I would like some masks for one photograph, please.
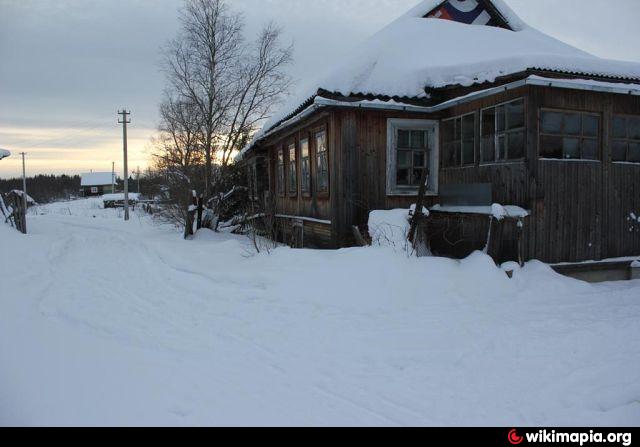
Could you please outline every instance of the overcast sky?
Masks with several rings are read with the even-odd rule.
[[[117,124],[116,110],[125,106],[133,112],[130,133],[131,167],[146,166],[149,142],[157,123],[157,108],[163,86],[163,79],[158,69],[160,47],[177,32],[177,12],[183,0],[0,0],[0,145],[13,151],[15,156],[0,162],[0,177],[16,176],[20,173],[17,152],[28,151],[28,173],[74,173],[110,169],[112,160],[121,168],[121,129]],[[231,7],[244,14],[249,35],[256,32],[266,21],[275,20],[286,29],[286,38],[295,44],[295,61],[290,71],[296,79],[309,78],[318,68],[326,66],[418,2],[411,0],[228,0]],[[506,0],[523,19],[540,30],[601,57],[640,61],[640,0]]]

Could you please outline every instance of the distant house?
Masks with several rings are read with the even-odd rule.
[[[85,173],[81,174],[81,192],[84,197],[101,196],[104,194],[109,194],[114,193],[113,187],[116,183],[115,175],[110,172],[92,172],[90,173]]]
[[[494,238],[501,238],[503,256],[513,259],[519,251],[524,259],[538,259],[548,262],[570,262],[640,255],[640,226],[634,216],[640,216],[640,64],[602,59],[550,37],[524,23],[502,0],[425,0],[365,42],[328,75],[312,84],[271,119],[240,156],[247,167],[252,194],[272,205],[284,239],[302,225],[305,244],[336,249],[354,244],[354,226],[366,228],[370,211],[408,207],[415,202],[423,172],[427,171],[427,205],[431,210],[431,232],[433,253],[448,256],[463,256],[486,245],[492,203],[528,210],[528,217]]]

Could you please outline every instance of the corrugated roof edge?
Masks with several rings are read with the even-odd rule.
[[[257,133],[252,141],[244,148],[240,152],[236,158],[236,161],[241,161],[244,157],[254,146],[280,128],[286,123],[293,120],[299,115],[318,105],[322,107],[330,106],[329,102],[333,100],[336,104],[349,105],[346,101],[336,101],[321,95],[322,89],[320,89],[317,94],[309,98],[292,113],[272,126]],[[403,102],[400,100],[418,100],[423,99],[418,97],[410,98],[390,98],[387,96],[361,93],[349,96],[348,98],[354,98],[353,107],[358,107],[357,103],[362,103],[362,100],[357,100],[358,96],[363,97],[369,97],[382,102]],[[546,69],[539,67],[533,67],[528,70],[538,70],[561,74],[573,75],[594,76],[592,73],[568,72]],[[640,81],[640,78],[615,77],[607,76],[599,76],[603,79],[622,81]],[[553,81],[555,80],[532,75],[523,80],[529,83],[534,85],[533,79],[538,80]],[[474,96],[474,93],[482,94],[484,92],[509,86],[517,83],[513,83],[475,92],[469,95],[465,95],[463,98]],[[404,103],[407,108],[415,107],[416,111],[421,107],[414,104]],[[322,104],[316,104],[316,99],[326,99]],[[591,81],[594,83],[602,83],[602,81]],[[558,79],[554,81],[566,81],[567,80]],[[572,83],[573,87],[580,84]],[[574,80],[577,81],[589,81],[591,80]],[[428,105],[423,108],[430,108]],[[640,86],[640,84],[633,84]]]

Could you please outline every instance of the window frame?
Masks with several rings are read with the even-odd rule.
[[[516,163],[522,163],[526,161],[527,155],[527,127],[528,121],[527,96],[520,97],[497,103],[491,106],[480,108],[479,113],[478,148],[478,160],[480,166],[494,165]],[[497,124],[498,114],[494,112],[493,138],[494,161],[483,161],[483,129],[484,121],[483,119],[484,111],[501,107],[521,100],[523,104],[523,126],[515,129],[506,129],[506,124],[507,118],[505,114],[505,129],[499,133]],[[508,158],[509,150],[508,145],[506,149],[507,158],[500,158],[498,141],[502,136],[506,143],[508,134],[523,132],[523,156],[518,158]]]
[[[538,110],[537,155],[539,160],[544,161],[584,162],[591,163],[602,163],[604,156],[603,138],[604,122],[603,113],[576,109],[567,109],[548,107],[539,107]],[[550,158],[542,155],[542,137],[570,138],[582,140],[585,139],[596,140],[598,157],[597,159],[582,158],[582,145],[580,148],[580,158],[564,158],[564,147],[563,150],[563,157],[559,158]],[[566,114],[579,114],[580,118],[581,126],[579,135],[573,135],[562,133],[556,134],[543,132],[542,125],[542,116],[544,112],[548,112]],[[584,131],[584,122],[583,115],[594,116],[598,118],[598,130],[596,137],[585,136]]]
[[[296,197],[298,193],[298,158],[297,143],[295,139],[292,139],[286,146],[286,152],[287,156],[286,167],[287,176],[286,185],[286,193],[291,197]],[[293,164],[291,158],[292,150],[294,155]],[[295,184],[293,185],[291,184],[293,178]]]
[[[442,125],[447,122],[454,121],[454,139],[450,142],[447,143],[444,139],[444,133],[443,131],[440,143],[442,153],[440,157],[442,161],[442,169],[462,169],[476,166],[478,161],[477,147],[478,133],[478,125],[479,121],[478,114],[478,110],[473,110],[475,111],[440,120]],[[472,115],[474,116],[473,133],[473,162],[469,163],[463,163],[463,143],[468,140],[463,138],[462,127],[463,119]],[[447,159],[445,145],[450,143],[459,144],[459,149],[460,160],[459,164],[448,166],[450,165],[445,165]],[[460,139],[455,139],[455,128],[457,120],[460,120]]]
[[[314,161],[312,170],[316,173],[314,177],[316,180],[312,186],[313,189],[318,197],[325,198],[329,196],[331,188],[330,183],[331,176],[330,169],[330,161],[329,150],[328,133],[326,127],[320,127],[313,130],[312,134],[313,148],[313,157]],[[318,151],[318,136],[324,133],[324,147],[326,170],[326,188],[320,190],[320,183],[321,173],[319,170],[319,157],[320,151]]]
[[[299,140],[300,176],[300,188],[301,192],[304,197],[311,197],[313,188],[312,181],[312,161],[311,140],[308,134],[305,133]],[[303,144],[306,140],[307,151],[307,155],[306,159],[307,163],[307,171],[305,176],[304,167],[305,158],[303,155]]]
[[[286,185],[286,164],[284,158],[284,147],[278,147],[276,154],[276,186],[277,194],[281,197],[285,197]]]
[[[415,196],[418,194],[419,186],[411,186],[397,185],[397,136],[399,130],[413,130],[429,132],[430,139],[426,152],[426,168],[429,173],[427,189],[426,195],[434,196],[438,194],[438,179],[440,155],[440,120],[406,119],[388,118],[387,125],[386,192],[388,196]]]
[[[630,114],[612,113],[611,118],[611,127],[610,131],[611,139],[610,159],[611,163],[624,164],[628,164],[638,166],[640,166],[640,161],[629,161],[629,144],[634,143],[640,144],[640,139],[635,139],[629,138],[629,129],[627,124],[626,129],[626,138],[621,138],[615,137],[614,132],[614,121],[616,117],[621,117],[626,119],[630,118],[634,118],[640,120],[640,114],[636,115]],[[613,158],[613,147],[616,142],[623,142],[627,144],[626,159],[625,161],[615,160]]]

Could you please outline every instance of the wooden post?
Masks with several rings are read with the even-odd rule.
[[[426,195],[427,169],[424,169],[422,174],[420,186],[416,203],[416,208],[412,217],[408,238],[409,242],[413,245],[415,241],[415,235],[419,225],[420,219],[423,215],[422,213],[425,195]]]
[[[197,224],[196,226],[198,230],[202,228],[203,207],[203,205],[204,199],[202,194],[199,195],[197,202]]]

